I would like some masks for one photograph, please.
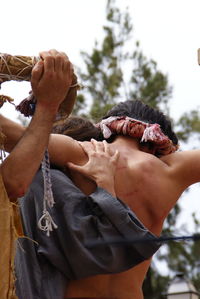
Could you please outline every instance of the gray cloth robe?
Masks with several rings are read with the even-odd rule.
[[[65,174],[58,170],[51,170],[52,186],[54,197],[56,203],[50,212],[58,228],[52,231],[49,237],[37,227],[38,221],[42,214],[43,208],[43,180],[41,171],[38,172],[26,196],[19,200],[24,232],[28,238],[19,239],[15,262],[16,278],[16,293],[20,299],[63,299],[66,286],[69,280],[82,278],[98,274],[116,273],[127,270],[152,256],[158,249],[160,244],[154,240],[157,238],[147,230],[137,218],[135,214],[126,205],[103,189],[97,188],[95,192],[89,196],[85,196],[73,183]],[[134,237],[138,238],[142,237],[149,238],[153,242],[139,243],[123,246],[105,245],[92,248],[87,248],[83,245],[90,239],[103,240],[109,240],[120,236],[128,238]]]

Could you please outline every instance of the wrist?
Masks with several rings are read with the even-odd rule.
[[[109,179],[111,178],[106,179],[104,176],[104,179],[100,179],[96,180],[96,182],[97,186],[104,189],[110,193],[115,197],[116,196],[114,186],[114,179]]]
[[[43,115],[44,118],[49,118],[55,120],[58,109],[58,105],[49,105],[38,102],[37,102],[35,110],[35,113],[33,114],[39,114]]]

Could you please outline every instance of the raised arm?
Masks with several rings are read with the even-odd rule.
[[[31,81],[33,92],[37,100],[36,110],[29,126],[26,130],[22,127],[7,120],[1,116],[2,126],[2,131],[6,134],[8,142],[5,143],[6,150],[10,151],[19,138],[19,141],[11,153],[1,166],[1,171],[6,189],[10,198],[15,198],[24,194],[24,193],[31,182],[39,166],[48,143],[49,137],[58,107],[65,97],[68,90],[71,84],[73,70],[67,56],[54,50],[47,52],[42,52],[41,55],[44,61],[39,61],[33,69]],[[16,130],[13,132],[8,130],[8,125],[15,126]],[[21,134],[23,134],[21,138],[20,137]]]
[[[189,186],[195,183],[200,182],[200,150],[187,150],[189,151],[185,151],[179,152],[169,155],[162,157],[162,161],[166,163],[169,167],[170,174],[175,183],[179,185],[183,192],[188,186]]]

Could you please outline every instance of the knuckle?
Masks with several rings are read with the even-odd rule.
[[[65,59],[64,58],[64,62],[66,66],[67,67],[71,69],[71,65],[72,65],[70,61]]]
[[[64,59],[62,55],[60,53],[56,54],[56,58],[55,56],[56,60],[63,60]]]
[[[45,58],[46,62],[51,63],[53,63],[54,59],[55,58],[51,55],[50,55],[46,57]]]

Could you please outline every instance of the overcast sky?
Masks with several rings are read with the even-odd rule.
[[[134,37],[139,40],[144,53],[148,57],[156,60],[160,69],[169,76],[169,80],[174,89],[171,104],[171,115],[177,119],[182,113],[200,106],[200,68],[197,63],[197,50],[200,46],[200,0],[117,0],[119,7],[124,8],[128,5],[134,28]],[[53,48],[64,51],[68,54],[72,62],[81,67],[80,50],[91,52],[95,40],[100,40],[103,35],[102,27],[105,23],[105,6],[107,1],[103,0],[26,0],[1,0],[1,30],[0,41],[1,45],[0,52],[5,53],[23,55],[37,55],[42,50],[47,50]],[[17,103],[27,96],[30,87],[28,83],[23,83],[9,82],[2,85],[1,93],[14,97]],[[199,187],[195,186],[195,191],[186,195],[182,201],[182,206],[184,210],[183,223],[192,211],[199,209]],[[11,118],[17,117],[12,106],[6,105],[1,111]],[[187,203],[191,200],[190,204]]]

